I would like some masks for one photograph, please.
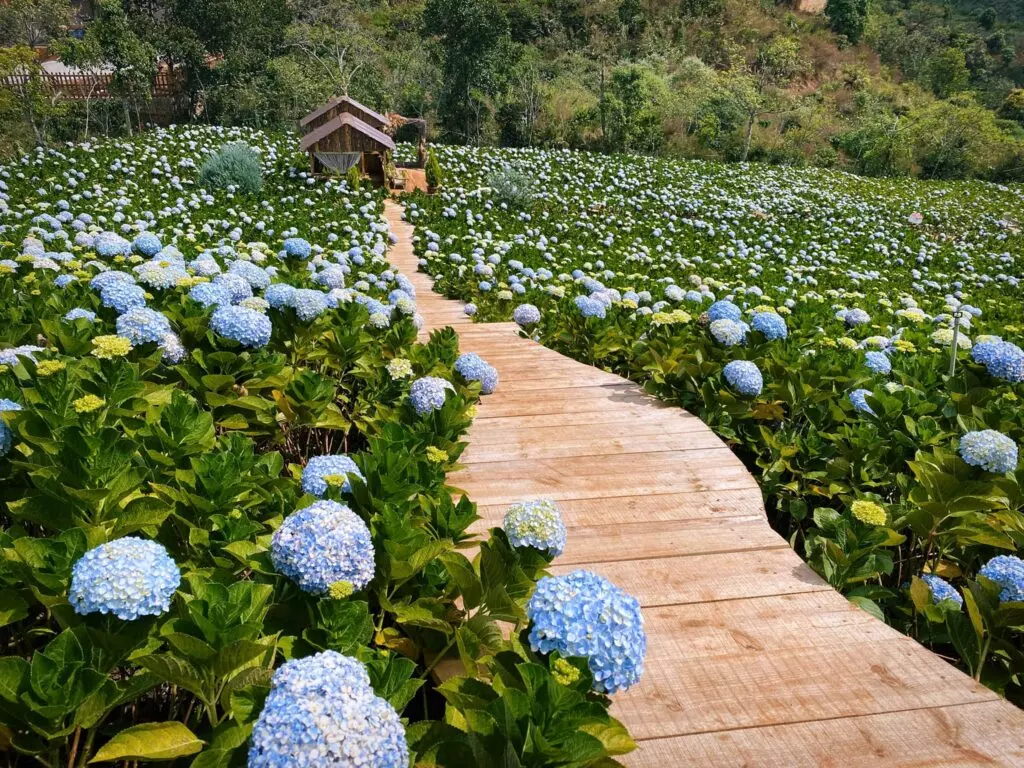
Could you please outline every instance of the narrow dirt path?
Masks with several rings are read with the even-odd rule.
[[[613,714],[627,725],[640,748],[621,760],[628,765],[661,768],[681,766],[959,766],[1024,765],[1024,714],[911,639],[852,605],[813,573],[768,524],[757,483],[723,442],[695,416],[652,399],[627,380],[574,361],[518,335],[512,323],[473,324],[459,304],[433,293],[431,278],[418,272],[412,245],[413,227],[402,220],[403,207],[389,201],[384,215],[398,238],[389,259],[413,281],[426,330],[450,325],[458,331],[463,351],[475,351],[497,368],[501,379],[497,392],[482,399],[460,471],[451,480],[479,505],[481,530],[500,525],[506,507],[515,501],[546,498],[557,501],[569,531],[568,546],[552,570],[558,574],[582,567],[601,573],[639,598],[643,606],[649,645],[644,678],[635,688],[614,697]]]

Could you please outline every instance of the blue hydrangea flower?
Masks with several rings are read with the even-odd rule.
[[[145,307],[130,310],[117,318],[116,325],[117,335],[127,339],[135,346],[151,342],[160,343],[167,334],[171,333],[171,326],[169,320],[159,312]]]
[[[471,317],[475,315],[478,311],[477,307],[474,303],[470,302],[465,305],[463,310],[466,315]]]
[[[985,365],[989,374],[996,378],[1012,383],[1019,383],[1024,381],[1024,350],[1012,343],[1003,341],[985,341],[975,344],[971,352],[972,357],[975,361]]]
[[[124,537],[98,546],[90,550],[74,564],[68,600],[77,614],[84,615],[96,612],[114,615],[123,620],[130,621],[142,616],[158,616],[169,610],[171,598],[181,582],[179,569],[164,547],[156,542],[136,537]]]
[[[423,377],[413,382],[410,389],[409,401],[418,415],[422,416],[442,408],[448,391],[454,391],[454,388],[450,382],[442,378],[436,377]]]
[[[163,362],[174,365],[181,362],[185,357],[187,352],[179,337],[174,332],[169,332],[163,336],[159,344],[162,354],[162,358]]]
[[[117,256],[126,256],[130,253],[132,245],[129,241],[113,232],[102,232],[95,237],[93,242],[93,246],[96,252],[103,258],[111,258]]]
[[[312,656],[288,661],[275,672],[264,707],[252,731],[247,768],[406,768],[409,762],[409,753],[404,728],[397,713],[388,702],[375,694],[363,665],[357,660],[332,651],[325,651]]]
[[[714,339],[718,342],[726,346],[735,346],[743,343],[745,339],[745,331],[743,325],[733,320],[723,318],[712,321],[709,326],[709,331]]]
[[[53,281],[56,288],[64,288],[70,284],[79,281],[76,276],[69,274],[61,274]]]
[[[147,257],[154,257],[163,247],[159,238],[154,233],[144,232],[136,237],[132,244],[132,248],[138,253]]]
[[[264,294],[264,297],[272,308],[279,309],[291,305],[292,297],[297,290],[291,285],[286,283],[274,283],[267,288]]]
[[[639,601],[601,576],[584,570],[577,570],[565,575],[541,578],[527,605],[527,613],[531,623],[529,638],[532,651],[546,654],[557,651],[564,656],[581,656],[587,658],[594,678],[594,690],[610,694],[626,689],[637,683],[642,675],[647,643]]]
[[[336,475],[344,476],[350,474],[365,479],[355,462],[350,457],[343,455],[321,455],[310,458],[302,472],[301,484],[304,492],[321,497],[326,494],[328,487],[325,477]],[[347,477],[341,487],[342,492],[349,492],[352,487]]]
[[[312,249],[310,244],[307,240],[297,237],[293,237],[285,240],[283,246],[286,255],[293,258],[306,259],[310,257]]]
[[[495,368],[482,359],[478,354],[471,352],[460,355],[455,364],[455,370],[468,382],[477,381],[481,383],[482,394],[491,394],[496,390],[498,383],[498,374]]]
[[[7,398],[0,398],[0,413],[7,412],[15,412],[22,411],[23,407],[18,403]]]
[[[553,557],[561,555],[566,545],[567,531],[557,507],[552,500],[539,500],[516,503],[510,506],[504,517],[503,528],[513,547],[531,547],[546,552]]]
[[[860,388],[850,392],[848,396],[849,400],[854,406],[856,410],[875,416],[875,413],[866,400],[866,396],[873,395],[872,391],[868,389]]]
[[[13,447],[14,443],[14,436],[12,431],[5,421],[0,418],[0,457],[4,457],[8,455]]]
[[[999,555],[991,559],[979,570],[979,574],[999,584],[1002,588],[999,596],[1000,602],[1019,602],[1024,601],[1024,560],[1016,556],[1010,555]]]
[[[200,283],[193,286],[189,292],[189,298],[205,307],[220,305],[229,305],[233,303],[230,289],[226,286],[222,284],[208,283]]]
[[[758,312],[752,317],[751,324],[752,329],[759,332],[769,341],[784,339],[788,337],[788,329],[784,318],[775,312]]]
[[[1018,449],[1016,443],[1009,437],[995,430],[988,429],[966,433],[959,441],[959,454],[966,463],[996,474],[1002,474],[1015,471],[1018,461]]]
[[[347,582],[356,590],[360,590],[372,580],[375,572],[374,551],[369,530],[364,521],[347,507],[332,500],[320,500],[288,517],[271,538],[271,559],[276,569],[296,582],[303,591],[313,594],[326,594],[330,586],[338,582]]]
[[[138,285],[121,281],[116,281],[101,289],[100,297],[102,304],[107,307],[114,309],[117,313],[122,314],[132,309],[146,306],[145,291]]]
[[[574,301],[576,306],[584,318],[595,318],[604,319],[606,316],[606,308],[603,302],[589,296],[580,295],[576,297]]]
[[[245,299],[253,296],[253,291],[251,286],[245,278],[235,273],[224,273],[216,275],[213,279],[213,284],[225,287],[230,293],[232,303],[238,303]]]
[[[101,272],[93,277],[90,281],[89,285],[93,290],[100,291],[109,286],[115,283],[123,283],[134,284],[136,279],[130,274],[126,272],[111,270]]]
[[[865,311],[856,307],[855,309],[844,311],[841,318],[849,328],[869,323],[871,319],[870,315]]]
[[[210,321],[210,328],[220,335],[237,342],[246,347],[254,348],[263,347],[269,342],[272,332],[272,325],[270,319],[264,315],[254,310],[238,306],[220,306],[212,315]]]
[[[732,360],[724,367],[723,374],[730,387],[740,394],[747,397],[755,397],[761,394],[763,386],[763,380],[761,372],[753,362],[742,360]]]
[[[947,600],[954,602],[959,607],[963,607],[963,598],[955,588],[942,578],[931,574],[922,574],[920,578],[928,585],[932,595],[932,600],[934,604],[939,604]]]
[[[513,319],[519,326],[527,326],[535,324],[539,322],[541,318],[540,310],[534,305],[530,304],[521,304],[515,308],[513,315]]]
[[[90,310],[76,307],[67,312],[64,316],[64,320],[70,322],[81,319],[84,319],[91,323],[96,322],[96,313]]]
[[[270,284],[270,277],[263,268],[251,262],[242,260],[238,260],[231,263],[228,269],[228,274],[235,274],[241,277],[247,281],[252,289],[261,290],[266,289]]]
[[[891,362],[885,353],[877,351],[868,351],[865,355],[865,364],[868,369],[875,373],[883,375],[887,375],[891,373],[892,367]]]
[[[297,289],[291,294],[290,304],[294,309],[299,320],[309,323],[329,308],[326,295],[321,291],[310,289]]]
[[[713,303],[707,311],[708,318],[711,322],[724,319],[735,322],[739,322],[742,318],[742,311],[739,306],[728,300],[720,300]]]
[[[4,349],[0,349],[0,365],[17,366],[20,362],[20,357],[26,357],[34,362],[36,361],[34,355],[35,353],[43,351],[42,347],[31,345],[18,345],[20,346]]]

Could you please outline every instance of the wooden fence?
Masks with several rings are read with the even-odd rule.
[[[31,79],[41,80],[52,91],[61,93],[64,97],[73,100],[98,99],[109,99],[111,96],[108,87],[114,75],[107,73],[57,74],[43,73],[28,75],[13,75],[0,77],[0,87],[17,88],[24,85]],[[159,72],[154,79],[152,94],[153,98],[173,97],[183,92],[184,74],[180,72]]]

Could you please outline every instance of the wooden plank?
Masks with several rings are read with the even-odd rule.
[[[756,487],[699,492],[579,499],[558,501],[558,507],[567,526],[621,525],[632,522],[637,523],[669,522],[679,520],[709,520],[713,523],[714,519],[732,520],[735,516],[754,516],[763,521],[764,514],[760,491]],[[478,512],[487,519],[498,520],[504,515],[508,505],[478,505]],[[544,497],[540,495],[532,497],[524,496],[516,501]]]
[[[431,279],[420,273],[409,241],[414,229],[400,219],[401,208],[388,205],[387,216],[399,240],[390,255],[416,285],[426,326],[454,325],[463,351],[474,350],[499,370],[499,391],[481,400],[461,469],[449,479],[476,501],[482,518],[472,530],[499,525],[510,502],[548,497],[558,503],[569,532],[567,549],[551,570],[558,575],[582,566],[600,572],[641,599],[649,642],[645,675],[636,687],[613,697],[612,709],[641,744],[623,763],[661,768],[688,765],[843,766],[1024,765],[1024,715],[921,646],[851,604],[817,577],[766,523],[760,488],[733,453],[696,417],[647,396],[637,386],[598,369],[571,360],[518,335],[514,324],[475,324],[459,305],[431,294]]]
[[[997,699],[997,694],[977,684],[921,646],[847,602],[836,593],[829,590],[801,594],[652,608],[644,610],[648,644],[645,674],[637,686],[613,698],[612,712],[629,725],[634,738],[642,739],[899,711]]]
[[[670,451],[697,451],[720,449],[723,444],[718,437],[706,430],[691,430],[669,435],[659,434],[633,434],[623,437],[600,437],[590,434],[590,428],[585,427],[570,431],[571,438],[540,440],[526,432],[510,433],[505,443],[481,444],[473,441],[460,460],[463,465],[519,460],[596,456],[619,456],[638,453],[647,453],[653,450]]]
[[[761,768],[876,768],[883,765],[892,768],[938,768],[942,766],[982,767],[1024,765],[1024,732],[1008,714],[1004,702],[987,701],[981,702],[844,718],[721,731],[641,741],[637,750],[617,759],[630,768],[666,768],[677,765],[702,766],[757,766]]]
[[[658,521],[654,522],[594,525],[567,525],[568,532],[566,550],[556,559],[559,566],[638,559],[646,557],[655,558],[701,554],[713,554],[788,547],[786,542],[763,524],[761,516],[746,517]],[[501,527],[507,507],[486,507],[492,512],[469,527],[472,533],[484,535],[489,528]]]
[[[734,600],[748,598],[831,590],[780,538],[774,547],[753,551],[733,551],[716,554],[697,554],[686,556],[657,557],[653,555],[646,559],[616,560],[612,562],[589,561],[586,568],[602,575],[638,599],[644,608],[661,606]],[[556,575],[569,573],[577,569],[579,564],[562,564],[559,559],[549,570]]]
[[[618,408],[612,411],[602,410],[600,419],[594,419],[592,411],[574,411],[523,416],[515,416],[501,413],[499,409],[491,409],[483,398],[470,432],[484,430],[496,432],[511,426],[525,430],[541,427],[565,427],[601,423],[606,425],[648,423],[656,421],[666,425],[666,418],[680,422],[684,420],[698,420],[691,415],[681,412],[672,413],[665,416],[652,409],[637,410],[630,408]]]
[[[695,453],[688,451],[642,452],[619,457],[586,456],[489,462],[486,466],[470,466],[458,472],[457,476],[462,484],[479,481],[487,483],[522,480],[533,484],[542,483],[554,488],[584,485],[594,490],[594,499],[603,495],[605,491],[621,496],[621,484],[631,477],[647,476],[656,477],[680,475],[705,488],[712,488],[718,476],[731,478],[735,470],[745,470],[741,463],[721,442],[718,447]],[[751,477],[748,486],[755,485]]]
[[[470,450],[503,445],[511,447],[529,443],[546,444],[570,443],[582,439],[604,442],[618,441],[623,445],[640,442],[640,437],[659,442],[663,439],[700,433],[711,434],[697,418],[673,419],[666,424],[666,419],[659,417],[629,421],[628,430],[619,422],[591,421],[571,426],[567,429],[566,425],[519,428],[514,421],[503,429],[495,429],[493,418],[479,424],[467,434],[466,440],[471,443]],[[718,437],[714,436],[718,446],[724,444]],[[609,450],[614,450],[615,446],[609,444]],[[671,432],[666,431],[667,426],[671,426]]]

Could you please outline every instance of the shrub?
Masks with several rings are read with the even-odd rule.
[[[208,189],[224,189],[231,187],[244,194],[252,194],[258,192],[262,185],[262,172],[258,154],[247,144],[240,142],[225,145],[206,159],[200,169],[199,182]]]
[[[349,188],[354,191],[358,191],[360,189],[361,179],[361,174],[358,165],[354,165],[346,172],[346,182]]]
[[[507,167],[501,170],[493,172],[488,178],[487,185],[491,188],[493,196],[499,201],[514,207],[523,208],[529,205],[533,197],[533,185],[530,177],[518,169]]]
[[[440,166],[435,153],[430,152],[425,163],[425,173],[427,184],[431,189],[439,187],[442,181],[442,174]]]

